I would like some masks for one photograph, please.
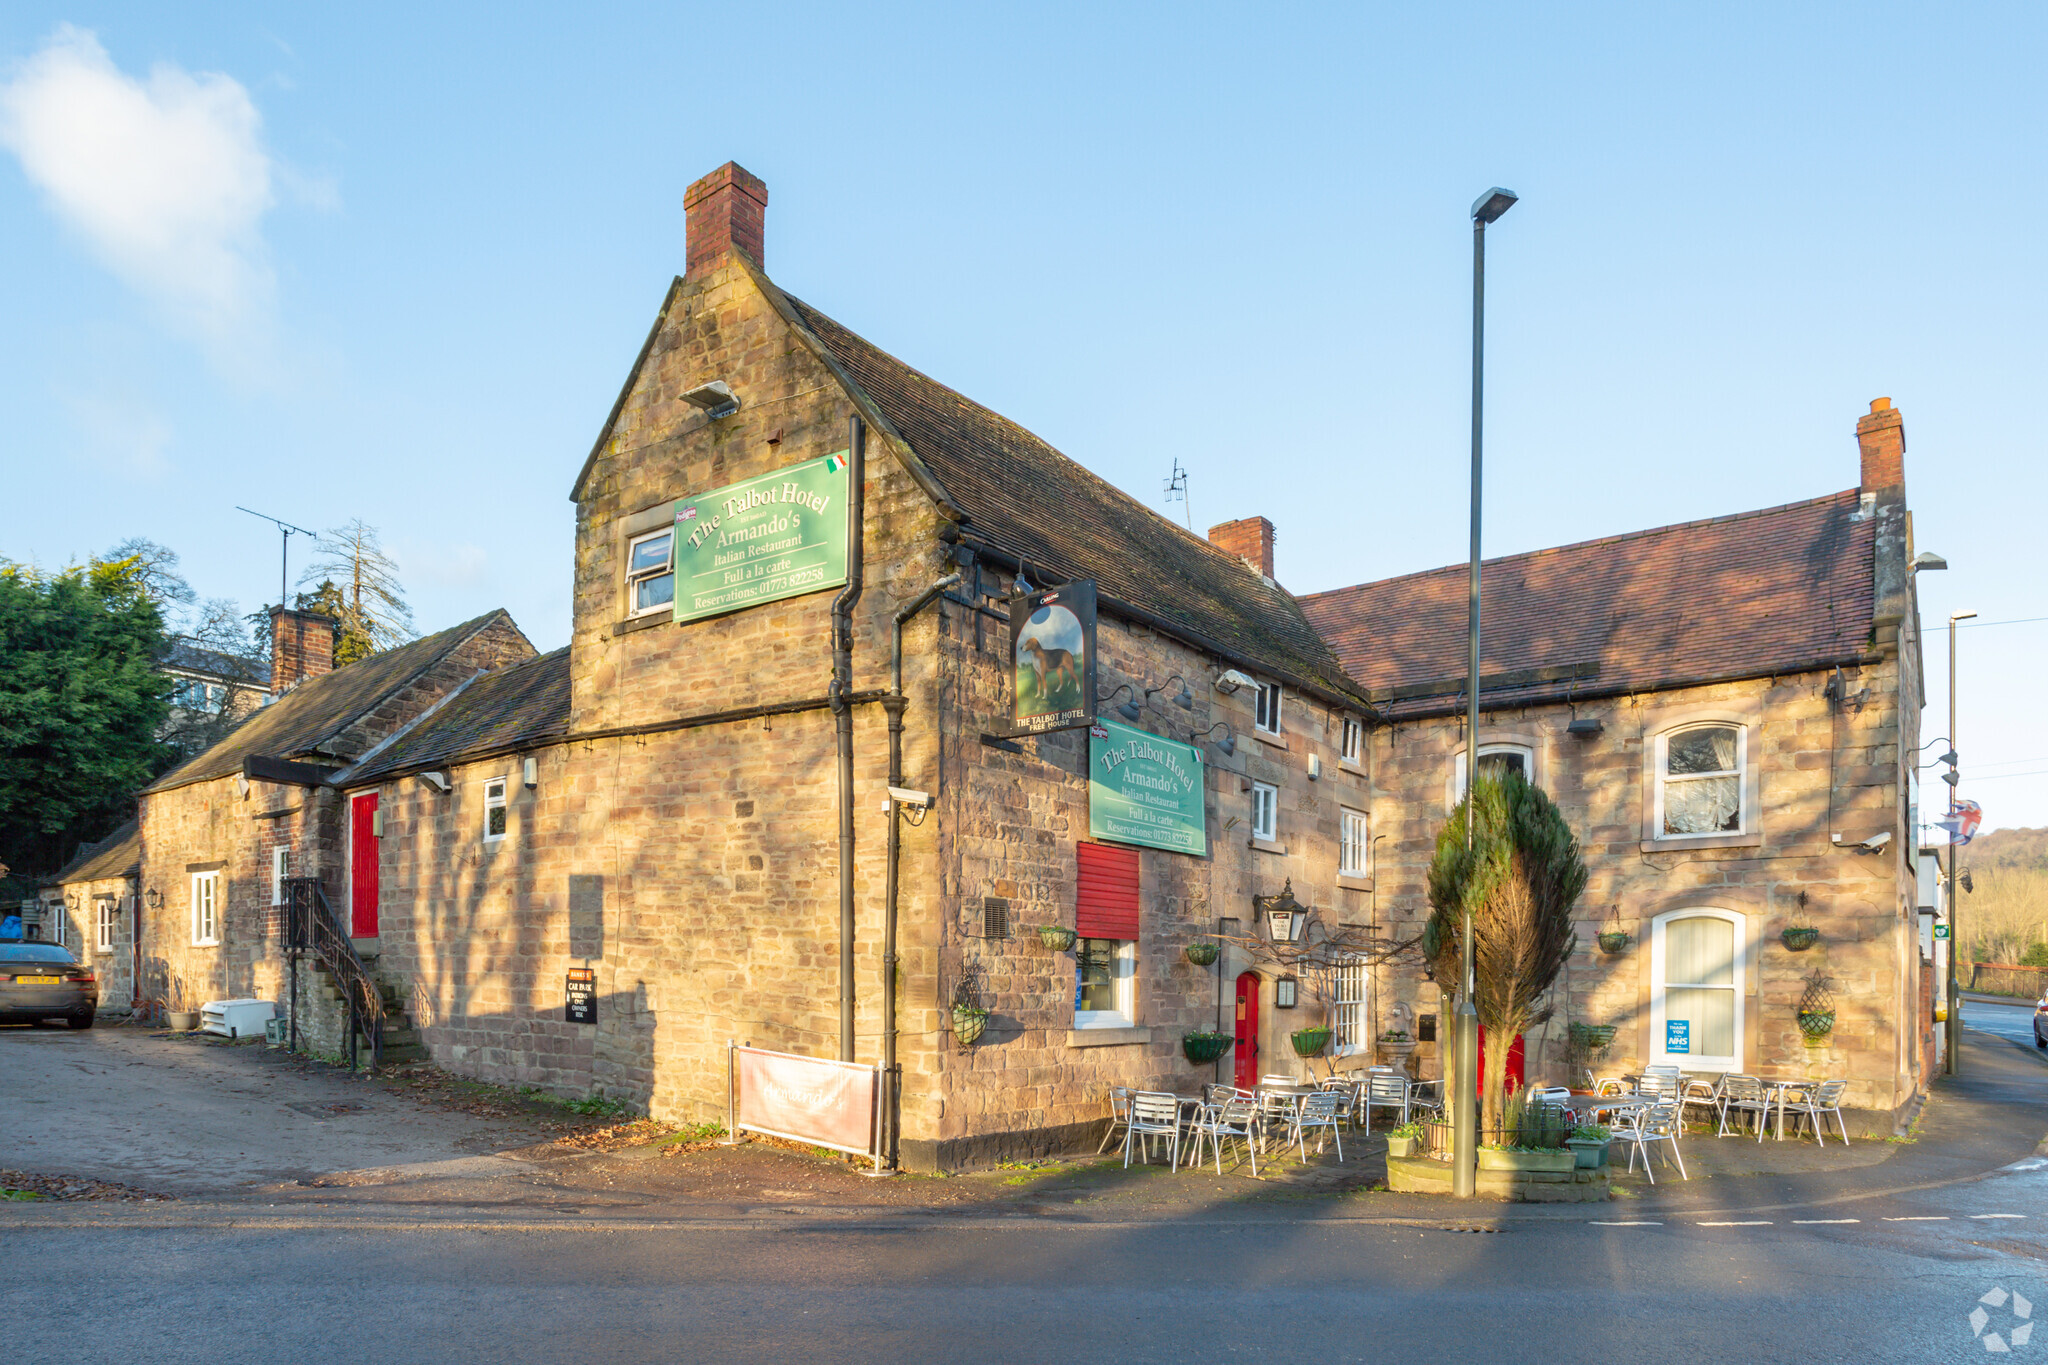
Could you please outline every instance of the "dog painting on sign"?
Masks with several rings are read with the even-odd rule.
[[[1017,634],[1015,680],[1017,704],[1016,713],[1019,719],[1081,710],[1087,706],[1085,679],[1088,675],[1085,634],[1080,620],[1068,607],[1055,603],[1039,607]]]

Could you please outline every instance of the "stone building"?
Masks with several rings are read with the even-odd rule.
[[[1579,947],[1552,998],[1557,1018],[1531,1042],[1552,1076],[1562,1076],[1567,1022],[1616,1027],[1602,1073],[1664,1062],[1706,1072],[1848,1077],[1848,1103],[1887,1117],[1914,1097],[1933,1062],[1931,979],[1918,922],[1918,790],[1922,665],[1900,413],[1881,398],[1858,423],[1859,486],[1799,503],[1485,561],[1479,767],[1514,767],[1551,794],[1581,840],[1592,877],[1580,907]],[[1428,913],[1424,877],[1435,839],[1465,780],[1466,565],[1306,596],[1302,607],[1371,697],[1383,721],[1370,733],[1371,815],[1382,901],[1391,923],[1415,932]],[[1837,1022],[1822,1043],[1807,1039],[1796,1015],[1813,972],[1832,978]],[[1388,973],[1380,993],[1436,1015],[1438,993],[1414,973]],[[1794,952],[1782,932],[1817,927],[1819,943]],[[1600,930],[1627,934],[1627,946],[1610,954],[1597,945]]]
[[[100,1010],[125,1013],[132,1005],[137,962],[134,922],[140,859],[140,842],[137,824],[132,820],[101,841],[81,847],[70,863],[43,882],[35,921],[23,927],[33,937],[67,946],[81,962],[94,966],[98,978]]]

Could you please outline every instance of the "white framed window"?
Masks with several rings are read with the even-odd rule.
[[[117,932],[118,900],[112,897],[101,897],[96,900],[96,915],[95,950],[100,953],[109,953],[113,951]]]
[[[61,901],[47,902],[44,917],[44,923],[46,927],[45,937],[47,941],[61,946],[67,943],[67,933],[68,917],[66,904]]]
[[[1251,837],[1258,840],[1275,841],[1277,826],[1277,788],[1270,784],[1254,782],[1252,786],[1251,817]]]
[[[1362,957],[1347,958],[1337,965],[1331,977],[1334,991],[1331,1047],[1335,1055],[1347,1055],[1369,1050],[1373,1041],[1369,1036],[1367,1001],[1369,979],[1366,959]]]
[[[1135,1027],[1136,942],[1131,940],[1080,939],[1076,946],[1075,1029]]]
[[[280,847],[273,850],[272,867],[272,906],[281,906],[284,902],[284,882],[290,875],[290,851],[288,847]]]
[[[1687,1070],[1743,1071],[1744,1046],[1742,1012],[1745,923],[1743,916],[1729,911],[1701,908],[1670,912],[1651,922],[1651,1063],[1675,1064]]]
[[[1255,707],[1255,726],[1258,731],[1278,735],[1281,731],[1282,689],[1278,683],[1257,682],[1256,686]]]
[[[1745,810],[1746,726],[1711,722],[1674,730],[1657,735],[1654,828],[1659,839],[1745,832],[1749,813]]]
[[[1362,721],[1355,718],[1345,717],[1341,726],[1340,757],[1342,761],[1359,765],[1362,761],[1363,735],[1364,729]]]
[[[627,588],[628,614],[635,617],[671,609],[674,598],[673,550],[674,530],[671,526],[630,540],[627,555]]]
[[[1501,743],[1483,744],[1479,745],[1479,765],[1482,775],[1499,778],[1513,771],[1532,783],[1535,779],[1533,751],[1526,745]],[[1453,805],[1464,799],[1467,783],[1466,755],[1460,751],[1455,760]]]
[[[217,946],[219,942],[219,872],[214,871],[193,874],[191,881],[192,925],[192,940],[195,946]]]
[[[486,841],[494,841],[504,838],[507,832],[507,778],[500,777],[488,780],[484,787],[484,819],[483,836]]]
[[[1340,857],[1339,872],[1343,875],[1361,877],[1368,875],[1368,822],[1365,812],[1344,808],[1340,809]]]

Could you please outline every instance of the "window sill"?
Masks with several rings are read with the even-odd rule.
[[[1345,889],[1371,892],[1374,888],[1374,879],[1368,875],[1355,875],[1339,873],[1336,878],[1336,884],[1341,889]]]
[[[1284,734],[1260,730],[1255,727],[1252,733],[1253,738],[1259,742],[1278,749],[1286,750],[1290,747],[1287,739]]]
[[[1338,763],[1339,771],[1363,778],[1367,776],[1366,772],[1361,763],[1353,760],[1339,758]]]
[[[1640,841],[1641,851],[1646,853],[1739,847],[1760,847],[1763,841],[1760,830],[1739,833],[1644,839]]]
[[[192,945],[196,948],[216,948],[220,946],[220,940],[194,940]]]
[[[1285,845],[1275,841],[1261,839],[1254,837],[1248,841],[1248,845],[1252,850],[1273,854],[1284,855],[1287,851]]]
[[[1071,1030],[1067,1037],[1067,1046],[1071,1048],[1150,1043],[1151,1029],[1145,1026],[1118,1028],[1088,1028]]]
[[[610,632],[613,638],[628,633],[650,628],[667,623],[673,623],[672,613],[653,612],[645,615],[628,618],[617,623]]]

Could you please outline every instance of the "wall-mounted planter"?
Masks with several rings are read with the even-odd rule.
[[[953,1012],[955,1040],[963,1047],[972,1046],[982,1035],[986,1027],[989,1015],[987,1010],[956,1005]]]
[[[1602,931],[1597,936],[1597,942],[1602,952],[1611,955],[1619,954],[1627,948],[1632,937],[1624,931]]]
[[[1214,964],[1220,956],[1220,946],[1213,942],[1203,941],[1190,944],[1184,950],[1185,960],[1198,967],[1207,967]]]
[[[1820,932],[1817,928],[1806,926],[1786,927],[1781,933],[1781,941],[1788,950],[1796,952],[1804,951],[1814,946],[1819,940]]]
[[[1831,1010],[1819,1011],[1803,1010],[1798,1013],[1799,1026],[1809,1044],[1817,1045],[1825,1042],[1831,1033],[1835,1023],[1835,1012]]]
[[[1054,925],[1039,926],[1038,933],[1042,943],[1050,950],[1057,952],[1070,950],[1077,940],[1077,931],[1072,928]]]
[[[1294,1031],[1290,1036],[1290,1041],[1297,1056],[1308,1058],[1321,1054],[1330,1041],[1333,1031],[1327,1027],[1313,1027]]]
[[[1202,1031],[1192,1031],[1182,1035],[1183,1052],[1190,1063],[1199,1066],[1214,1063],[1232,1046],[1234,1040],[1231,1034]]]

